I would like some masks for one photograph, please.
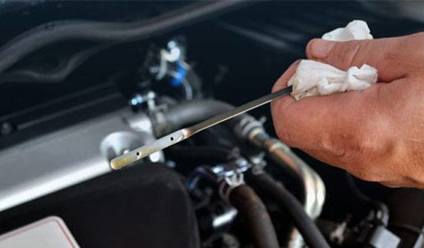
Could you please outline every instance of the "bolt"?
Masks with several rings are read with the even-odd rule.
[[[2,135],[7,135],[13,132],[14,130],[13,125],[9,122],[3,122],[2,124],[1,122],[0,133]]]

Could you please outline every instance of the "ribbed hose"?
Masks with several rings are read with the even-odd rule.
[[[146,21],[127,23],[118,23],[91,21],[56,21],[44,24],[29,30],[21,34],[4,45],[0,49],[0,73],[5,71],[25,56],[49,44],[65,40],[73,40],[77,39],[98,42],[103,42],[116,43],[133,41],[145,39],[160,34],[197,22],[207,19],[212,15],[217,15],[251,1],[235,0],[229,1],[223,0],[221,1],[204,1],[190,5],[151,19]]]
[[[266,208],[263,203],[253,190],[247,185],[241,185],[231,190],[229,197],[230,203],[237,209],[239,214],[243,219],[246,223],[249,230],[249,234],[252,238],[254,243],[254,248],[279,248],[277,237],[270,217],[268,213]]]
[[[325,186],[319,175],[313,170],[302,160],[286,145],[279,140],[274,138],[268,138],[265,142],[265,147],[272,159],[277,163],[282,166],[288,167],[298,175],[302,182],[303,186],[304,198],[303,207],[305,211],[312,220],[316,219],[321,213],[325,198]],[[290,235],[288,246],[290,248],[300,248],[304,246],[304,243],[298,230],[293,229]]]
[[[328,248],[330,247],[318,228],[312,220],[307,214],[300,203],[291,193],[287,191],[283,185],[277,183],[272,177],[265,173],[262,173],[258,175],[252,175],[247,178],[248,183],[267,195],[283,209],[289,213],[292,218],[295,225],[299,231],[302,235],[307,245],[312,248]]]
[[[311,219],[315,219],[320,215],[325,199],[325,186],[319,175],[293,152],[290,148],[279,140],[269,136],[264,129],[261,123],[246,115],[239,123],[240,123],[236,129],[239,136],[246,139],[258,147],[265,150],[273,161],[277,164],[285,168],[289,169],[296,174],[303,184],[303,205],[304,209]],[[290,235],[288,246],[290,248],[300,248],[304,246],[304,243],[301,236],[297,230],[293,229]]]

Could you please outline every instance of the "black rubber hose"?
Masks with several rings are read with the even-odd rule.
[[[188,125],[202,121],[215,115],[229,110],[233,108],[232,106],[226,103],[220,101],[212,100],[194,100],[190,101],[183,102],[177,105],[172,106],[163,113],[160,117],[154,115],[152,119],[154,123],[155,134],[160,136]]]
[[[291,216],[296,227],[302,235],[308,247],[315,248],[329,248],[329,245],[311,218],[307,215],[299,201],[281,184],[277,183],[272,177],[265,173],[261,173],[257,175],[249,175],[247,178],[248,182],[255,188],[262,192],[275,202]]]
[[[0,84],[9,82],[13,82],[17,83],[22,82],[50,83],[56,83],[61,82],[67,78],[71,73],[87,60],[89,59],[98,53],[112,46],[109,44],[101,44],[85,50],[79,52],[74,55],[69,59],[58,65],[57,68],[47,72],[41,72],[33,70],[28,69],[9,72],[4,73],[0,78]]]
[[[250,233],[253,239],[254,247],[259,248],[279,248],[277,237],[270,217],[264,204],[257,195],[248,185],[242,185],[235,188],[230,192],[229,199],[230,203],[237,209],[239,214],[243,219],[246,223]]]
[[[167,150],[167,154],[175,160],[180,162],[184,164],[195,163],[196,165],[201,164],[210,164],[227,163],[232,160],[240,156],[238,149],[228,149],[223,147],[211,146],[198,146],[200,145],[192,146],[180,146],[176,145],[171,147]]]
[[[60,41],[77,39],[98,42],[109,42],[116,43],[134,41],[147,38],[207,19],[212,15],[216,15],[250,1],[236,0],[229,1],[223,0],[221,1],[204,1],[190,5],[151,19],[150,20],[130,23],[118,23],[91,21],[56,21],[44,24],[29,30],[23,33],[10,41],[0,48],[0,73],[2,73],[28,54],[45,46]]]

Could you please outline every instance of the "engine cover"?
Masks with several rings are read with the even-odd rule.
[[[1,227],[0,233],[2,233],[50,215],[60,216],[67,224],[71,232],[81,247],[92,247],[113,248],[117,247],[182,248],[194,248],[199,247],[199,239],[196,220],[188,195],[178,175],[171,170],[160,164],[145,163],[137,166],[105,175],[43,197],[20,206],[3,212],[0,218]]]

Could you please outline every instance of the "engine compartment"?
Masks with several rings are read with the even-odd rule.
[[[109,162],[113,158],[180,128],[200,121],[268,93],[274,82],[290,63],[304,56],[304,46],[308,40],[354,19],[366,19],[378,37],[400,35],[420,31],[424,24],[409,18],[390,17],[361,2],[202,2],[93,2],[41,1],[31,4],[7,2],[0,16],[1,43],[0,55],[1,88],[0,127],[0,234],[54,214],[63,219],[81,247],[302,247],[323,247],[326,241],[333,247],[422,247],[424,193],[418,189],[389,189],[377,184],[360,181],[340,170],[322,163],[297,150],[293,151],[274,137],[269,109],[264,107],[201,133],[187,141],[158,153],[153,154],[146,160],[127,169],[112,171]],[[35,48],[17,49],[25,37],[36,37],[26,46]],[[322,13],[315,13],[316,8],[322,9]]]

